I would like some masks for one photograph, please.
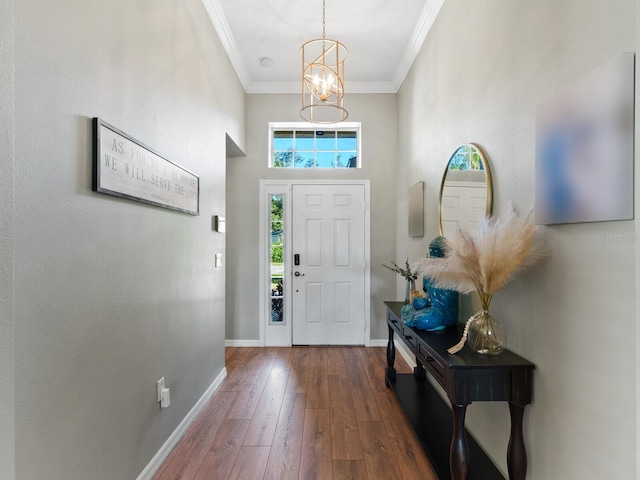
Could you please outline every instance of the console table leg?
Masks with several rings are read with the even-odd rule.
[[[466,480],[468,473],[468,452],[465,431],[465,423],[466,405],[452,405],[453,415],[453,435],[450,452],[450,468],[452,480]]]
[[[511,403],[509,403],[511,422],[511,430],[508,448],[507,459],[509,476],[510,480],[525,480],[527,469],[527,458],[523,434],[523,420],[525,407]]]
[[[389,389],[391,386],[391,382],[395,382],[396,376],[396,371],[394,367],[396,351],[394,341],[394,332],[392,327],[388,324],[388,330],[387,359],[387,367],[385,370],[385,384]]]

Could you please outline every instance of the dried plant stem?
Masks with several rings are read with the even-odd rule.
[[[478,290],[480,291],[477,292],[482,306],[482,310],[484,310],[488,311],[493,295],[493,293],[489,293]]]

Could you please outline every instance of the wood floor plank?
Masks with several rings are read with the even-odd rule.
[[[383,391],[387,388],[384,381],[385,375],[386,360],[383,362],[381,357],[376,352],[380,348],[365,348],[361,353],[361,359],[363,363],[365,373],[369,382],[369,385],[372,391]]]
[[[240,450],[231,474],[228,478],[231,480],[254,480],[263,478],[269,454],[270,447],[258,446],[249,447],[244,445]]]
[[[274,362],[274,358],[265,354],[260,363],[255,368],[255,373],[253,376],[254,383],[248,386],[246,390],[239,391],[237,402],[229,414],[229,419],[252,419],[268,379],[270,371]]]
[[[368,480],[368,477],[364,461],[362,460],[333,460],[333,480]]]
[[[290,369],[292,365],[294,353],[294,348],[290,347],[277,348],[274,355],[274,363],[273,367],[276,368],[276,367]]]
[[[229,477],[233,469],[237,457],[241,449],[242,443],[250,424],[250,420],[227,420],[222,426],[213,444],[207,453],[194,479],[195,480],[210,480],[213,478],[218,478],[225,479]]]
[[[330,415],[329,409],[306,409],[305,416],[299,480],[326,480],[332,478],[332,457]]]
[[[287,386],[286,393],[307,393],[307,388],[309,376],[309,365],[310,349],[307,347],[298,347],[293,349],[294,351],[293,358],[293,362]]]
[[[271,446],[273,439],[289,375],[289,369],[274,366],[272,369],[254,414],[249,428],[245,438],[244,445],[249,446]]]
[[[244,361],[233,367],[227,369],[227,377],[221,386],[221,390],[232,391],[245,391],[252,390],[262,377],[265,370],[269,371],[273,365],[274,359],[272,355],[270,355],[268,350],[257,348],[246,348],[246,353],[243,357]]]
[[[406,436],[389,439],[391,449],[395,455],[397,461],[399,477],[405,480],[438,480],[437,476],[434,472],[423,451],[415,435],[406,435]]]
[[[351,390],[357,421],[380,421],[381,417],[379,412],[368,380],[364,368],[362,360],[357,356],[349,358],[345,358],[346,369],[348,373],[348,377],[351,384]]]
[[[350,386],[346,377],[331,375],[329,377],[331,424],[332,452],[332,458],[335,460],[361,460],[363,456],[357,421],[352,399]]]
[[[311,347],[309,363],[309,376],[307,388],[307,409],[322,409],[329,408],[329,394],[328,375],[327,352],[327,348]]]
[[[306,394],[285,394],[277,425],[264,478],[264,480],[297,480],[299,473],[305,414]]]
[[[359,428],[367,472],[370,479],[393,480],[404,480],[404,478],[398,474],[398,467],[396,458],[384,426],[382,422],[359,422]]]
[[[216,409],[206,421],[197,422],[187,432],[181,441],[174,456],[170,455],[167,461],[167,468],[162,470],[157,480],[191,480],[196,474],[222,426],[226,420],[229,412],[235,403],[239,392],[220,392],[221,394],[216,396]]]
[[[235,349],[229,349],[225,353],[225,364],[227,371],[228,376],[226,380],[230,379],[228,374],[237,369],[240,364],[241,364],[240,357],[244,355],[242,355],[240,349],[233,348]]]
[[[345,363],[343,353],[344,347],[333,347],[328,349],[327,354],[327,359],[328,375],[335,375],[346,376]]]
[[[406,435],[407,430],[413,432],[412,427],[406,418],[394,394],[390,389],[385,392],[375,392],[374,397],[383,422],[389,436],[394,438],[398,438]]]

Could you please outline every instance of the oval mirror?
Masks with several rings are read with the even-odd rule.
[[[446,238],[451,236],[462,227],[473,227],[481,219],[491,215],[492,207],[492,183],[490,167],[486,157],[481,148],[474,144],[466,144],[459,147],[450,158],[442,178],[439,200],[439,208],[438,213],[440,234]]]

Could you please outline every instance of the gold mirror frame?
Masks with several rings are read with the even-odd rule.
[[[485,174],[485,182],[487,194],[486,209],[485,211],[486,217],[490,217],[492,213],[493,199],[492,174],[488,160],[482,148],[476,144],[470,143],[460,145],[454,152],[447,163],[441,182],[439,195],[438,210],[438,222],[440,235],[443,236],[442,213],[442,200],[445,183],[451,162],[457,153],[463,148],[470,148],[476,151],[478,154],[482,163]]]

